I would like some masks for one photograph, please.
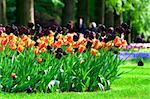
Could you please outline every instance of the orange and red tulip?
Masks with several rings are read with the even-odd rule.
[[[42,58],[38,58],[38,60],[37,60],[39,63],[42,62]]]
[[[24,49],[25,48],[21,45],[17,45],[19,46],[17,48],[18,52],[22,52]]]
[[[73,48],[72,47],[68,47],[66,50],[66,52],[71,52],[69,53],[73,52]]]
[[[34,53],[36,56],[39,52],[39,49],[37,48],[34,49]]]
[[[85,49],[85,46],[81,45],[79,45],[78,52],[82,53]]]
[[[97,50],[92,48],[91,49],[91,54],[94,55],[97,53]]]

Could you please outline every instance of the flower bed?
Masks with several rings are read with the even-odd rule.
[[[150,43],[131,43],[130,45],[124,46],[123,46],[121,51],[119,55],[120,59],[127,59],[142,58],[150,58]]]
[[[127,51],[131,52],[129,51],[140,52],[150,52],[150,43],[130,43],[132,44],[122,47],[123,50]]]
[[[119,58],[122,59],[128,59],[141,58],[150,58],[150,52],[120,52],[119,54]]]
[[[29,93],[32,92],[49,92],[80,91],[87,91],[106,90],[110,89],[110,83],[119,75],[118,70],[118,66],[121,64],[122,60],[119,60],[117,54],[114,58],[114,48],[116,53],[122,46],[124,46],[127,44],[125,40],[120,39],[120,37],[116,36],[110,39],[109,36],[111,35],[106,35],[107,39],[101,40],[97,39],[94,33],[92,37],[89,33],[82,34],[74,33],[60,33],[49,30],[45,30],[43,33],[41,32],[37,34],[32,33],[26,34],[27,31],[22,29],[23,34],[17,35],[15,31],[12,33],[1,33],[0,38],[0,90],[7,92],[21,92],[25,91]]]

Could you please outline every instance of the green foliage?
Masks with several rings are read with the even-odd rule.
[[[63,1],[62,3],[60,0],[53,0],[51,1],[55,6],[59,6],[64,7]]]
[[[6,0],[6,4],[7,8],[6,6],[6,11],[7,15],[6,13],[7,17],[8,23],[14,23],[16,19],[16,15],[15,10],[16,12],[16,6],[15,8],[16,3],[15,0]]]
[[[16,51],[12,51],[8,48],[6,49],[0,53],[0,77],[1,75],[0,82],[0,90],[7,92],[20,92],[24,91],[29,87],[33,88],[34,91],[39,92],[55,92],[74,91],[78,91],[82,92],[87,91],[91,91],[102,90],[102,91],[110,89],[110,83],[112,83],[112,81],[118,77],[118,66],[120,65],[121,61],[122,60],[118,60],[117,55],[115,58],[114,55],[111,51],[101,49],[99,52],[101,54],[100,57],[96,56],[94,56],[89,52],[72,54],[68,54],[59,60],[52,55],[48,52],[40,54],[37,56],[34,55],[33,50],[32,48],[28,49],[25,49],[22,53],[18,54]],[[43,60],[41,63],[37,62],[37,57],[41,57]],[[16,78],[11,77],[12,72],[16,74]]]
[[[134,10],[130,12],[130,15],[132,15],[131,18],[132,22],[131,20],[131,24],[135,30],[139,33],[145,33],[150,31],[149,27],[150,25],[150,16],[149,18],[150,14],[150,8],[149,10],[150,5],[150,1],[148,0],[149,1],[145,0],[147,1],[143,0],[136,0],[133,2]]]
[[[150,29],[149,30],[150,24],[150,8],[149,10],[150,5],[150,1],[148,0],[106,0],[106,7],[108,7],[112,9],[116,10],[116,11],[118,15],[120,14],[124,14],[124,21],[128,23],[130,20],[130,24],[133,29],[133,31],[140,34],[143,33],[146,35],[149,35]]]

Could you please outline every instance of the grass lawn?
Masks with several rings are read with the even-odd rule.
[[[120,71],[131,71],[128,73],[126,73],[120,76],[120,78],[114,81],[111,86],[111,90],[110,91],[102,92],[91,92],[77,93],[73,92],[65,93],[38,93],[34,94],[18,93],[19,94],[11,93],[12,94],[6,93],[0,93],[0,99],[37,99],[74,99],[98,99],[102,98],[107,99],[107,98],[112,99],[118,99],[122,98],[127,99],[150,99],[150,62],[146,62],[144,66],[142,67],[138,67],[136,63],[135,65],[135,62],[127,62],[121,66]]]

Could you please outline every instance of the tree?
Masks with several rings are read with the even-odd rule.
[[[74,15],[75,1],[77,0],[63,0],[63,2],[65,5],[62,11],[62,25],[66,26],[65,25],[70,21],[68,20],[74,20]]]
[[[114,26],[116,27],[122,24],[123,23],[123,19],[122,14],[117,14],[116,10],[114,13]]]
[[[6,25],[7,23],[6,10],[6,0],[0,0],[0,24],[2,24]]]
[[[95,14],[96,22],[101,23],[99,24],[104,24],[105,12],[105,0],[95,0]]]
[[[16,17],[16,21],[18,25],[28,25],[26,24],[30,22],[34,23],[34,0],[16,0],[16,12],[17,16]]]
[[[114,26],[114,9],[110,8],[106,8],[105,11],[106,9],[105,14],[105,24],[107,27]]]
[[[89,15],[89,7],[88,3],[89,5],[89,0],[78,0],[77,7],[77,18],[83,18],[85,24],[88,25]]]

